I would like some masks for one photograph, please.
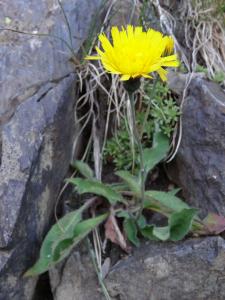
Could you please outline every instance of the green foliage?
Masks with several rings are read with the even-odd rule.
[[[140,227],[140,232],[143,237],[149,240],[153,240],[158,241],[159,239],[154,235],[156,234],[153,234],[154,225],[146,225],[145,227],[141,228]]]
[[[165,158],[167,153],[169,149],[169,143],[168,139],[164,134],[160,132],[156,132],[154,135],[152,148],[145,148],[143,152],[144,161],[144,165],[146,173],[147,173],[152,170],[155,166],[157,164],[164,158]]]
[[[40,252],[40,256],[36,263],[26,272],[24,276],[35,276],[48,270],[68,256],[76,245],[100,224],[110,216],[115,218],[122,218],[123,231],[127,238],[120,232],[124,243],[128,240],[137,247],[140,243],[140,235],[150,240],[175,241],[181,240],[190,232],[217,234],[223,231],[225,227],[225,221],[223,217],[211,214],[202,221],[197,216],[197,210],[191,208],[176,196],[177,189],[171,192],[143,191],[143,179],[166,155],[169,149],[169,139],[179,117],[180,112],[166,85],[159,82],[153,83],[144,83],[144,96],[140,109],[136,114],[136,125],[143,146],[144,172],[140,172],[141,150],[138,156],[137,145],[132,144],[127,128],[127,119],[123,122],[116,135],[107,143],[104,155],[107,160],[111,158],[117,169],[123,169],[116,173],[123,182],[118,184],[105,184],[94,178],[94,173],[88,165],[81,161],[76,161],[73,166],[77,169],[84,178],[71,178],[66,181],[74,186],[79,194],[93,194],[99,196],[90,198],[77,210],[67,214],[56,223],[50,230],[43,241]],[[149,209],[160,213],[168,219],[167,226],[160,227],[153,224],[149,224],[143,214],[143,210]],[[99,197],[103,203],[101,208],[105,213],[91,218],[83,219],[83,212],[93,204],[92,210],[96,209],[94,203]],[[92,26],[93,32],[91,32],[84,46],[84,52],[88,52],[96,35],[96,26]],[[213,79],[219,83],[225,81],[225,73],[217,72]],[[137,171],[135,176],[128,171],[133,167],[133,153],[136,159],[135,165]],[[217,8],[224,14],[225,7],[221,0],[215,0],[220,4]],[[198,66],[196,70],[203,72],[208,72],[204,67]],[[145,8],[141,13],[141,20],[146,19]],[[74,55],[73,47],[63,40]],[[145,0],[143,7],[147,7],[149,2]],[[97,17],[94,25],[99,25]],[[69,27],[69,34],[72,42],[71,32]],[[68,21],[63,9],[63,11],[68,26]],[[104,0],[102,10],[107,1]],[[120,231],[119,225],[115,227]],[[155,128],[159,129],[155,134]],[[145,176],[139,176],[144,173]]]
[[[129,241],[133,243],[135,246],[139,246],[140,244],[139,240],[137,236],[138,232],[138,230],[136,222],[134,218],[125,218],[124,222],[123,223],[123,227]]]
[[[170,240],[174,241],[182,239],[192,228],[192,224],[197,214],[197,210],[191,208],[179,198],[175,196],[177,189],[176,190],[168,193],[159,191],[145,191],[143,204],[144,208],[150,209],[161,213],[168,218],[168,225],[163,227],[158,227],[153,224],[147,224],[147,223],[143,215],[138,214],[138,218],[131,212],[120,212],[119,216],[124,218],[123,226],[128,239],[135,245],[139,245],[138,233],[142,234],[145,238],[156,240]],[[166,155],[169,146],[168,139],[161,133],[156,133],[154,139],[153,147],[147,151],[145,151],[144,160],[145,169],[147,173]],[[116,174],[127,184],[127,188],[133,193],[138,205],[141,199],[141,193],[140,180],[127,171],[120,171]]]
[[[124,181],[131,191],[135,193],[136,195],[140,195],[141,191],[140,180],[135,176],[134,176],[127,171],[119,171],[114,174],[118,175]]]
[[[178,212],[184,209],[188,209],[189,207],[188,205],[179,198],[169,192],[167,193],[159,191],[147,191],[146,190],[145,195],[144,207],[147,208],[150,206],[150,210],[153,203],[159,206],[161,206],[161,205],[167,209],[169,211],[173,211]]]
[[[67,180],[67,182],[69,182],[76,186],[78,194],[91,193],[101,196],[107,199],[111,204],[115,204],[118,202],[124,202],[124,201],[121,195],[111,188],[109,185],[101,183],[100,181],[95,180],[91,180],[79,178],[72,178]]]
[[[214,81],[218,83],[222,83],[225,82],[225,72],[219,71],[221,72],[216,72],[213,78],[213,82]]]
[[[168,225],[170,232],[170,240],[174,241],[178,241],[184,238],[185,235],[190,231],[192,224],[194,218],[197,213],[197,211],[198,210],[189,208],[190,209],[184,209],[178,212],[173,213],[169,218],[169,225]]]
[[[167,241],[165,240],[177,241],[183,239],[188,233],[192,228],[192,224],[195,219],[197,213],[196,209],[189,208],[181,199],[177,198],[176,200],[178,204],[173,206],[170,202],[167,206],[166,201],[167,197],[170,198],[170,194],[165,192],[160,192],[160,199],[163,198],[163,205],[159,202],[159,206],[157,207],[157,211],[167,216],[168,218],[168,225],[163,227],[159,227],[153,224],[147,224],[145,219],[143,215],[142,215],[136,220],[135,216],[130,213],[129,214],[121,212],[117,215],[125,219],[123,223],[125,234],[126,232],[127,237],[134,245],[139,246],[138,232],[144,237],[151,240],[156,240]],[[148,200],[148,204],[147,208],[151,207],[151,209],[154,208],[155,199],[152,198],[152,205]],[[154,194],[154,191],[148,191],[147,190],[146,194],[151,194],[151,192]],[[170,212],[164,208],[169,206]],[[175,206],[175,209],[170,208]],[[172,201],[170,199],[168,202]]]
[[[179,212],[172,213],[169,217],[168,220],[168,225],[163,227],[158,227],[153,224],[140,228],[140,231],[143,236],[151,240],[159,240],[164,241],[169,240],[174,241],[178,241],[184,238],[191,229],[192,228],[192,224],[197,213],[197,209],[184,209]]]
[[[164,241],[168,240],[170,236],[170,230],[169,226],[159,227],[153,225],[152,234],[155,238],[159,240]]]
[[[154,87],[152,83],[145,83],[144,88],[145,94],[142,105],[141,110],[136,113],[137,128],[139,133],[142,134],[142,144],[144,148],[149,148],[153,141],[156,124],[160,132],[168,137],[172,134],[180,113],[175,101],[172,97],[167,86],[158,81]],[[135,156],[137,157],[137,146],[131,144],[131,140],[126,125],[127,121],[126,120],[122,122],[120,127],[112,138],[107,141],[104,153],[104,162],[113,162],[115,166],[115,170],[131,170],[133,165],[132,147],[134,147]],[[137,158],[134,163],[137,170],[139,166]],[[148,116],[148,110],[147,108],[150,103],[150,110]]]
[[[130,139],[129,134],[126,129],[124,123],[123,123],[120,130],[117,131],[116,135],[107,141],[106,146],[104,152],[104,161],[107,162],[113,162],[115,166],[115,170],[123,169],[126,170],[130,170],[132,167],[133,160],[132,159],[132,148]],[[135,144],[135,152],[137,152],[137,148]]]
[[[155,124],[158,124],[160,131],[169,137],[173,131],[178,119],[180,112],[175,100],[172,97],[168,87],[165,83],[161,83],[159,80],[155,85],[151,83],[146,83],[144,87],[145,93],[145,104],[147,105],[150,100],[151,107],[150,112],[149,119],[153,119]],[[153,97],[150,95],[154,94]]]
[[[48,270],[67,256],[68,256],[72,249],[86,236],[97,226],[107,218],[107,214],[102,215],[98,217],[82,221],[82,212],[88,207],[84,204],[81,208],[66,215],[61,219],[54,225],[52,227],[46,236],[42,244],[40,252],[40,257],[38,261],[25,273],[25,276],[34,276],[42,273]]]
[[[225,72],[221,71],[219,71],[215,72],[215,74],[211,79],[208,75],[208,71],[206,67],[199,65],[197,65],[195,70],[196,72],[200,72],[206,74],[209,78],[210,79],[217,83],[219,83],[219,84],[224,82],[225,80]]]
[[[88,179],[92,180],[93,178],[94,180],[94,175],[93,171],[87,164],[82,161],[80,161],[76,160],[72,165],[73,167],[79,171],[81,175],[82,175]]]
[[[168,138],[160,132],[156,132],[154,136],[152,148],[147,149],[144,149],[143,153],[144,163],[145,173],[148,174],[166,155],[169,149],[169,145]],[[117,171],[116,174],[117,175],[121,178],[132,192],[136,195],[140,197],[141,193],[140,171],[139,173],[139,177],[135,176],[131,174],[127,171]]]
[[[182,62],[178,68],[179,72],[183,73],[187,73],[188,71],[187,67],[186,67]]]
[[[203,73],[207,75],[208,73],[208,72],[207,68],[201,65],[197,64],[196,69],[195,67],[195,72]]]
[[[126,201],[118,188],[118,185],[110,184],[105,184],[93,178],[93,173],[87,164],[76,161],[74,164],[76,167],[85,178],[73,178],[66,180],[75,186],[79,194],[94,194],[103,197],[113,207],[117,205],[117,216],[123,219],[123,228],[127,238],[130,242],[136,246],[140,244],[138,236],[141,235],[148,239],[159,240],[163,241],[168,240],[176,241],[182,239],[192,228],[192,224],[195,220],[196,210],[190,208],[180,199],[174,195],[176,191],[170,192],[145,191],[143,202],[144,207],[142,207],[142,196],[139,177],[133,175],[127,171],[120,171],[116,173],[124,182],[121,186],[125,187],[132,197],[135,203],[129,204],[129,200]],[[50,230],[44,240],[40,252],[40,257],[33,267],[26,272],[25,276],[32,276],[43,273],[69,255],[72,249],[94,229],[108,217],[109,213],[105,213],[97,217],[84,220],[82,218],[82,214],[93,202],[87,202],[77,210],[66,215],[55,224]],[[168,142],[162,133],[156,133],[154,140],[153,147],[145,152],[145,167],[148,172],[164,157],[168,149]],[[158,227],[153,224],[148,224],[142,213],[143,208],[159,212],[168,218],[168,225],[163,227]],[[93,201],[92,197],[89,201]]]
[[[220,13],[224,14],[225,12],[225,3],[221,3],[221,6],[220,4],[219,9]]]

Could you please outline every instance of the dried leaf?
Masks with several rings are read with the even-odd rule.
[[[116,219],[113,213],[108,218],[104,226],[105,226],[105,234],[106,238],[110,240],[111,242],[116,244],[118,245],[124,250],[128,253],[130,252],[130,247],[128,246],[124,236],[121,231],[119,227]]]
[[[204,218],[203,222],[206,228],[206,233],[215,234],[219,234],[224,231],[225,231],[225,217],[218,215],[214,213],[209,213],[205,219]]]

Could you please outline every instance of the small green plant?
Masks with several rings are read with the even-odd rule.
[[[159,128],[165,135],[169,137],[173,131],[178,119],[180,112],[179,108],[175,101],[172,97],[171,93],[167,85],[158,81],[154,84],[154,83],[149,84],[149,83],[145,84],[145,94],[144,98],[146,107],[150,102],[151,107],[149,117],[148,115],[148,120],[153,120],[157,125],[158,123]],[[153,134],[154,128],[152,125],[152,130],[151,134]],[[154,95],[152,96],[154,89]]]
[[[207,75],[208,73],[208,72],[207,68],[201,65],[197,64],[196,69],[195,67],[195,72],[203,73]]]
[[[181,63],[178,69],[179,71],[179,72],[183,73],[187,73],[188,71],[187,67],[182,63]]]
[[[196,234],[207,234],[218,233],[224,230],[225,224],[224,218],[211,214],[202,221],[197,215],[197,210],[190,207],[175,195],[179,189],[168,192],[149,190],[144,191],[144,200],[142,203],[141,194],[141,172],[136,177],[127,171],[117,171],[116,174],[121,179],[120,183],[105,184],[94,178],[94,174],[88,165],[80,161],[76,161],[74,165],[79,171],[82,177],[72,178],[66,180],[74,186],[79,194],[85,194],[90,196],[87,201],[77,210],[67,214],[54,225],[48,233],[43,242],[40,252],[40,257],[33,267],[26,272],[24,276],[32,276],[40,274],[48,270],[69,255],[73,248],[101,223],[105,221],[114,233],[108,234],[106,237],[115,243],[114,234],[118,235],[117,241],[124,250],[128,250],[126,239],[136,246],[140,244],[139,238],[142,237],[152,240],[167,241],[165,240],[177,241],[183,239],[190,231]],[[144,164],[146,174],[152,170],[165,156],[169,148],[168,138],[164,134],[157,132],[154,137],[153,148],[143,148]],[[144,210],[149,210],[160,213],[168,219],[167,226],[157,226],[148,222],[143,213]],[[109,204],[107,209],[106,207],[101,215],[87,219],[83,219],[83,213],[91,207],[101,200]],[[120,229],[117,220],[122,219],[123,228]],[[123,230],[126,234],[123,238]]]
[[[216,72],[213,78],[213,82],[214,81],[220,84],[221,83],[225,82],[225,72],[219,71],[221,72]]]
[[[215,71],[214,77],[213,75],[210,79],[217,83],[219,83],[219,84],[224,82],[225,80],[225,72],[221,71],[217,71],[216,73]],[[208,71],[206,67],[199,65],[197,65],[195,70],[196,72],[200,72],[206,74],[208,77]]]
[[[116,135],[111,138],[107,141],[106,146],[104,152],[104,159],[105,163],[109,163],[113,162],[116,171],[117,170],[123,169],[126,170],[131,170],[133,161],[131,151],[132,147],[129,134],[127,130],[126,129],[124,124],[122,124],[120,129],[116,132]],[[134,147],[136,153],[138,147]]]
[[[138,160],[133,159],[136,157],[138,149],[136,144],[133,145],[130,136],[129,132],[126,125],[127,120],[123,120],[121,123],[120,129],[117,130],[114,136],[107,141],[106,146],[104,150],[104,159],[105,163],[113,162],[115,170],[122,170],[120,169],[128,170],[132,170],[130,169],[136,170],[139,166]],[[153,119],[147,122],[145,128],[143,132],[143,137],[142,141],[143,145],[147,147],[147,146],[151,145],[152,138],[152,134],[154,129],[154,123]],[[139,111],[136,115],[137,121],[137,125],[140,129],[144,119],[144,113]]]
[[[114,67],[125,66],[125,71],[121,73],[122,79],[126,81],[124,87],[129,96],[129,102],[131,110],[131,124],[133,139],[137,149],[137,158],[139,166],[135,175],[124,169],[116,172],[120,182],[107,184],[96,178],[94,173],[88,165],[81,161],[77,161],[73,164],[82,177],[68,178],[67,182],[73,185],[79,195],[85,195],[84,203],[76,210],[69,213],[59,220],[50,230],[44,240],[40,252],[40,256],[37,262],[26,272],[24,276],[34,276],[47,271],[70,254],[74,247],[99,225],[105,221],[105,236],[110,240],[120,245],[124,250],[128,251],[128,240],[137,247],[140,243],[140,236],[151,240],[168,241],[166,240],[177,241],[183,239],[190,231],[196,234],[219,233],[225,229],[225,218],[210,214],[203,221],[198,217],[196,209],[190,207],[179,198],[175,196],[178,191],[165,192],[150,190],[146,190],[146,182],[147,176],[159,162],[165,158],[169,149],[169,132],[165,128],[175,120],[177,111],[173,109],[173,102],[167,98],[163,99],[164,95],[168,95],[167,87],[159,85],[156,80],[153,86],[145,85],[146,93],[143,102],[141,111],[145,113],[142,124],[136,122],[134,96],[140,85],[140,76],[149,77],[145,72],[149,73],[148,68],[143,68],[143,63],[147,63],[151,70],[156,68],[161,78],[165,80],[165,71],[161,66],[177,66],[176,56],[172,55],[167,57],[163,54],[168,53],[168,49],[164,49],[167,45],[161,36],[161,51],[158,50],[159,34],[155,33],[156,40],[142,31],[142,45],[140,49],[140,26],[134,29],[128,25],[124,36],[124,29],[120,32],[118,28],[112,31],[115,39],[120,43],[123,39],[127,44],[126,55],[121,60],[120,52],[113,55],[112,48],[116,51],[107,39],[105,35],[100,36],[105,52],[99,50],[104,64],[106,57],[111,60],[106,69],[108,71],[119,72],[112,68],[117,55],[122,62]],[[152,138],[151,147],[147,147],[141,142],[146,130],[146,125],[152,118],[157,121],[162,131],[156,130]],[[150,210],[161,214],[167,218],[167,226],[158,226],[146,219],[144,214],[145,210]],[[142,59],[139,64],[135,63],[127,68],[127,53],[132,56],[135,50],[141,51],[137,57]],[[156,109],[157,113],[150,115],[150,108]],[[171,46],[171,39],[167,36],[168,46]],[[154,51],[149,51],[150,41]],[[142,52],[144,44],[148,51]],[[148,96],[152,88],[154,95]],[[133,67],[137,68],[138,73],[134,73]],[[130,49],[131,44],[135,49]],[[145,55],[143,60],[141,53]],[[146,42],[146,37],[150,40]]]

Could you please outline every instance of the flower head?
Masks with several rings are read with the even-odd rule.
[[[101,60],[102,63],[107,72],[120,75],[122,80],[127,80],[140,77],[152,78],[149,74],[153,72],[157,72],[161,78],[161,79],[165,81],[167,72],[163,67],[176,67],[180,65],[177,57],[174,53],[174,42],[171,36],[165,36],[161,33],[152,29],[148,29],[145,33],[141,27],[134,27],[132,25],[128,25],[120,31],[117,26],[111,28],[112,44],[103,32],[99,37],[99,41],[101,42],[102,50],[96,47],[96,50],[99,56],[87,56],[86,59],[91,60]]]

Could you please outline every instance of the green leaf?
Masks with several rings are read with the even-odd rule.
[[[128,188],[127,184],[123,183],[114,183],[110,184],[110,187],[114,190],[118,192],[124,191],[128,190]]]
[[[87,204],[85,204],[77,210],[67,214],[62,218],[54,225],[52,227],[46,236],[42,244],[42,246],[40,252],[40,256],[41,260],[39,260],[39,262],[36,267],[37,274],[45,272],[48,268],[48,266],[50,263],[52,259],[52,250],[54,246],[54,244],[72,236],[73,230],[76,225],[81,221],[83,211],[87,208]]]
[[[87,164],[82,161],[77,160],[71,165],[74,167],[85,177],[88,179],[94,179],[94,175],[92,169],[87,165],[89,164]]]
[[[169,194],[173,196],[174,196],[182,189],[180,188],[175,188],[167,192]]]
[[[126,233],[127,237],[135,246],[139,246],[140,244],[139,239],[137,237],[137,227],[134,219],[130,218],[129,219],[125,219],[123,223],[124,229],[124,230]]]
[[[42,244],[40,252],[40,256],[37,262],[26,272],[24,276],[34,276],[43,273],[48,270],[53,266],[60,261],[69,254],[73,247],[91,231],[107,217],[107,214],[101,216],[90,220],[91,220],[91,225],[89,221],[89,230],[84,231],[82,234],[78,235],[77,232],[84,222],[88,222],[86,221],[80,222],[81,218],[81,214],[86,206],[84,205],[78,210],[70,213],[66,215],[62,218],[54,225],[52,227],[46,236]]]
[[[170,235],[170,230],[169,226],[159,227],[158,227],[154,225],[146,225],[145,227],[140,230],[142,235],[146,238],[150,240],[152,240],[159,241],[157,240],[165,241],[169,239]]]
[[[57,263],[63,259],[67,256],[68,256],[72,249],[82,240],[97,226],[102,222],[105,220],[108,215],[109,214],[105,214],[95,218],[91,218],[81,222],[76,225],[73,232],[73,239],[65,239],[56,244],[56,245],[53,249],[53,259],[54,263]]]
[[[153,231],[153,230],[155,226],[153,225],[146,225],[144,228],[140,229],[140,231],[143,236],[144,237],[150,240],[158,241],[159,240],[158,238],[154,236]]]
[[[158,202],[165,207],[168,208],[173,211],[178,212],[184,209],[186,209],[190,208],[188,205],[179,198],[173,195],[169,192],[155,191],[146,191],[145,194],[144,208],[146,208],[150,207],[150,209],[152,204],[153,206],[152,199]]]
[[[140,229],[145,228],[147,223],[145,217],[142,215],[141,214],[137,220],[137,224]]]
[[[125,218],[129,219],[131,216],[129,212],[124,210],[118,212],[117,211],[116,216],[120,218],[124,218],[127,219]]]
[[[124,202],[124,200],[120,194],[115,191],[109,186],[96,180],[91,180],[79,178],[72,178],[66,180],[71,183],[77,187],[77,192],[80,194],[88,193],[92,193],[97,195],[102,196],[108,200],[111,204],[115,204],[119,201],[120,202]]]
[[[169,239],[170,235],[170,230],[169,226],[160,227],[156,227],[156,225],[153,229],[153,235],[160,240],[165,241]]]
[[[151,170],[164,158],[165,158],[167,153],[169,149],[169,141],[168,137],[161,132],[156,132],[154,136],[153,145],[154,146],[150,149],[145,148],[143,152],[144,162],[145,170],[147,174],[150,170]]]
[[[73,244],[73,239],[71,238],[65,238],[67,239],[62,239],[62,240],[58,242],[56,240],[56,245],[57,246],[53,247],[53,256],[52,260],[55,262],[58,262],[62,254],[62,252],[64,252],[64,256],[68,251],[68,255]]]
[[[196,215],[198,210],[196,209],[183,209],[182,211],[174,213],[169,217],[169,221],[168,222],[170,229],[170,240],[174,241],[178,241],[184,238],[185,236],[190,230],[191,229],[193,220]]]
[[[117,171],[115,174],[121,178],[126,182],[132,192],[133,191],[136,195],[140,195],[141,191],[140,183],[137,177],[134,176],[127,171]]]
[[[77,210],[67,214],[62,218],[54,225],[52,227],[46,236],[42,244],[40,252],[40,258],[38,262],[30,269],[24,274],[27,276],[34,275],[42,273],[46,271],[49,267],[52,260],[52,251],[53,245],[56,240],[62,240],[64,236],[68,236],[68,231],[70,231],[73,225],[75,227],[80,221],[81,219],[82,209],[78,209],[80,210]],[[84,208],[84,206],[81,207]]]
[[[169,226],[159,227],[156,226],[152,224],[151,225],[147,225],[143,228],[140,229],[141,234],[146,238],[150,240],[158,240],[165,241],[169,239],[170,235],[170,230]]]
[[[183,209],[182,211],[173,213],[169,218],[168,222],[168,226],[160,227],[154,226],[156,225],[147,225],[143,228],[140,229],[141,234],[146,238],[147,238],[151,240],[158,240],[165,241],[167,240],[178,241],[184,238],[187,233],[191,230],[193,220],[197,213],[197,209]]]

